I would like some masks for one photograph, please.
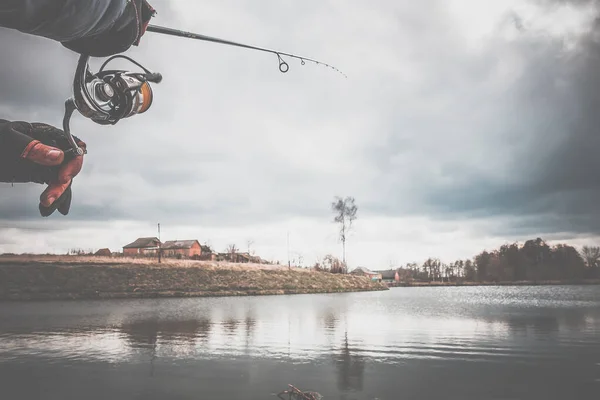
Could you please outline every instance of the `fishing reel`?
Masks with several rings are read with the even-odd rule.
[[[73,83],[73,96],[65,101],[65,112],[63,120],[63,130],[73,149],[65,150],[65,155],[82,155],[86,152],[78,146],[71,134],[69,124],[72,114],[76,109],[82,115],[101,125],[113,125],[122,119],[146,112],[152,104],[153,98],[153,92],[149,82],[160,83],[162,79],[161,73],[153,73],[129,57],[121,55],[112,56],[104,62],[96,74],[92,74],[89,69],[89,55],[81,55],[78,62]],[[123,58],[140,67],[144,72],[133,72],[122,70],[105,70],[106,65],[115,58]]]

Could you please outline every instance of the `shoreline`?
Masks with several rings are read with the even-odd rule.
[[[412,282],[386,283],[390,288],[395,287],[462,287],[466,286],[470,287],[485,286],[556,286],[579,285],[600,285],[600,279],[577,279],[579,280],[535,281],[510,281],[488,282]]]
[[[15,296],[0,296],[0,303],[34,301],[96,300],[159,299],[205,298],[226,297],[248,297],[271,296],[299,295],[320,294],[334,294],[353,293],[388,290],[386,289],[358,289],[322,291],[309,289],[305,290],[285,289],[281,290],[253,291],[222,291],[212,292],[208,291],[190,292],[169,291],[132,293],[128,292],[69,293],[62,293],[57,295],[51,294],[39,294],[31,295],[20,293]]]
[[[305,269],[257,265],[224,264],[196,261],[177,261],[167,260],[160,264],[146,260],[127,261],[122,259],[104,260],[71,258],[67,260],[8,260],[0,258],[0,301],[35,301],[66,300],[119,299],[262,296],[305,294],[325,294],[390,290],[386,284],[371,281],[366,277],[319,272]]]

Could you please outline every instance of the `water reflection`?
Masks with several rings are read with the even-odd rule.
[[[558,332],[560,327],[558,319],[556,316],[529,316],[527,317],[510,317],[506,318],[507,324],[512,334],[517,335],[521,335],[529,333],[545,335]]]
[[[83,302],[64,303],[58,308],[52,303],[16,303],[0,308],[0,361],[31,354],[86,360],[103,360],[111,362],[147,361],[165,358],[181,360],[247,356],[309,363],[327,359],[335,365],[339,390],[362,391],[365,368],[370,362],[394,363],[405,360],[433,359],[473,361],[525,360],[533,354],[537,357],[557,357],[555,342],[573,348],[584,345],[598,348],[597,335],[600,331],[600,295],[584,287],[579,294],[563,293],[560,301],[550,300],[545,292],[535,291],[545,300],[541,303],[526,290],[508,288],[507,293],[495,290],[483,292],[481,288],[457,288],[426,290],[401,288],[385,292],[344,295],[320,295],[259,298],[189,299],[178,300],[87,303]],[[523,305],[519,299],[519,290],[532,301]],[[481,298],[481,304],[475,303],[473,298]]]
[[[525,313],[521,312],[507,313],[500,315],[484,315],[479,318],[489,324],[503,324],[511,335],[520,336],[532,334],[541,336],[554,334],[559,335],[564,334],[568,335],[585,333],[597,329],[600,315],[600,308],[588,309],[580,309],[574,308],[567,310],[556,310],[544,308],[537,309],[535,313],[529,312]]]
[[[209,318],[205,317],[201,317],[197,322],[195,333],[196,333],[196,337],[200,342],[205,344],[209,342],[212,324]]]
[[[250,354],[251,350],[251,346],[253,345],[253,340],[254,332],[256,328],[256,319],[253,313],[249,313],[244,319],[245,339],[245,353],[246,355]]]
[[[322,320],[322,325],[324,328],[325,332],[326,332],[330,333],[335,332],[338,321],[338,316],[334,310],[328,309],[323,313],[321,318]]]
[[[365,358],[353,352],[349,344],[348,338],[346,334],[342,345],[338,354],[335,354],[334,361],[337,372],[337,385],[339,390],[344,391],[363,391],[363,385],[366,362]]]
[[[236,332],[239,324],[241,324],[239,320],[232,318],[230,318],[225,321],[224,321],[223,325],[227,334],[231,336],[235,335]]]
[[[403,398],[436,399],[523,398],[536,399],[594,398],[576,393],[597,393],[600,376],[600,292],[595,288],[478,288],[394,289],[388,292],[324,295],[239,298],[0,304],[0,388],[1,398],[85,398],[89,399],[124,398],[153,400],[208,398],[212,399],[267,398],[290,383],[325,394],[325,398],[354,399],[397,399],[400,386]],[[46,397],[35,388],[44,388],[50,395]]]
[[[145,320],[124,324],[118,329],[123,334],[123,338],[131,348],[145,348],[154,349],[157,343],[160,328],[158,320]]]

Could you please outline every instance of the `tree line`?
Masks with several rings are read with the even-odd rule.
[[[517,243],[507,244],[493,251],[483,251],[471,259],[459,260],[449,263],[444,263],[436,258],[428,258],[423,264],[409,263],[397,269],[402,280],[435,281],[441,281],[454,282],[458,281],[481,282],[536,281],[548,281],[582,279],[600,278],[600,247],[585,246],[579,251],[572,246],[564,244],[558,244],[550,247],[543,239],[538,238],[534,240],[529,240],[521,245]]]

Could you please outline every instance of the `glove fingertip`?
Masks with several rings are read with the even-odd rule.
[[[64,216],[68,215],[70,209],[72,197],[72,191],[70,185],[66,190],[64,194],[64,198],[58,207],[58,211]]]
[[[47,207],[43,206],[40,202],[39,207],[39,211],[42,217],[48,217],[54,213],[55,209],[54,207],[50,206],[51,207]]]

